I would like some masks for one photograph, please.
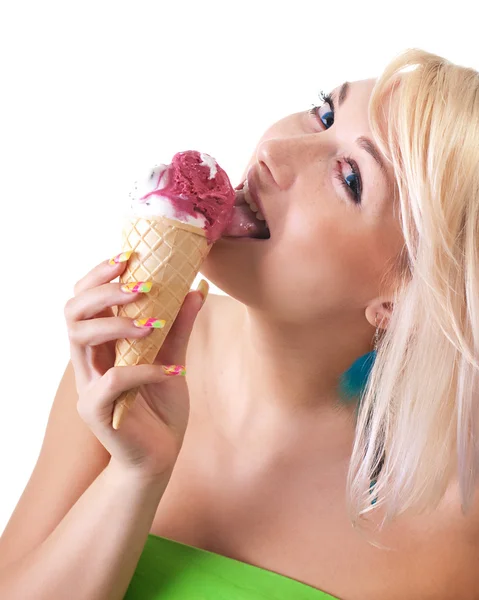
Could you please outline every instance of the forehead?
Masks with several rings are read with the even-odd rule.
[[[348,111],[350,115],[352,114],[359,120],[364,119],[362,125],[369,126],[369,106],[374,88],[378,81],[376,78],[367,79],[349,82],[349,88],[348,101],[343,106],[345,112]],[[376,113],[376,118],[380,118],[381,115],[387,115],[392,97],[400,81],[398,77],[393,83],[385,88],[383,85],[379,102],[381,106],[380,114]],[[340,94],[341,85],[334,89],[336,94]],[[385,122],[381,119],[380,125],[384,126]]]
[[[336,131],[338,138],[349,144],[362,136],[371,137],[369,117],[369,106],[376,79],[365,79],[365,80],[351,81],[337,85],[332,92],[332,96],[336,113],[335,117]]]
[[[376,80],[377,79],[368,79],[353,81],[349,82],[345,100],[341,107],[343,111],[360,119],[362,118],[367,121],[368,109],[371,96]],[[335,95],[337,99],[340,94],[342,85],[338,85],[335,89]]]
[[[350,86],[354,94],[359,94],[367,100],[370,96],[375,85],[377,80],[374,78],[367,79],[353,81],[350,81]]]

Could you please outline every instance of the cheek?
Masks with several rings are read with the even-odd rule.
[[[277,276],[281,271],[290,285],[289,302],[301,305],[306,314],[315,310],[336,310],[339,306],[362,307],[377,293],[381,271],[379,263],[385,263],[374,258],[378,256],[377,230],[361,227],[355,214],[338,222],[338,217],[323,215],[321,219],[314,220],[292,215],[290,226],[284,233],[284,238],[278,245],[277,266]]]

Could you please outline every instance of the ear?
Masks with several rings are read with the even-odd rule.
[[[376,299],[366,307],[365,315],[368,321],[374,328],[387,329],[393,309],[393,303],[390,297],[382,297]]]

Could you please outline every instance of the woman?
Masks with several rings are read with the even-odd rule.
[[[289,116],[272,126],[260,140],[246,170],[251,196],[263,214],[270,234],[249,214],[257,239],[224,238],[213,247],[203,272],[231,297],[209,297],[204,306],[205,286],[189,295],[154,365],[113,368],[114,339],[149,335],[149,331],[115,315],[112,308],[135,299],[113,282],[123,271],[128,255],[101,263],[79,281],[65,311],[71,343],[71,359],[55,399],[38,463],[1,540],[0,596],[8,598],[205,598],[338,598],[345,600],[478,598],[479,502],[473,495],[478,457],[477,405],[474,401],[479,310],[477,223],[479,212],[479,74],[417,49],[397,57],[378,80],[357,81],[337,88],[314,109]],[[368,385],[348,395],[344,372],[376,347],[377,354]],[[112,405],[121,391],[142,384],[141,393],[118,432],[111,428]],[[251,199],[247,192],[238,191],[238,203]],[[187,361],[188,391],[181,366]]]

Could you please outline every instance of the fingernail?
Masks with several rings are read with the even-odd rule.
[[[151,328],[158,328],[160,329],[164,327],[167,321],[163,320],[151,318],[150,318],[148,319],[137,319],[133,321],[134,326],[142,328],[144,327]]]
[[[186,376],[186,369],[184,366],[180,365],[163,365],[162,367],[166,376]]]
[[[202,305],[202,307],[205,302],[209,292],[209,285],[207,281],[203,279],[199,282],[199,283],[196,290],[200,293],[203,299]]]
[[[147,293],[151,291],[152,286],[152,282],[148,281],[149,282],[132,282],[121,285],[120,289],[124,292],[131,293]]]
[[[134,251],[125,251],[115,256],[109,260],[109,264],[112,265],[128,261],[131,256],[133,252]]]

